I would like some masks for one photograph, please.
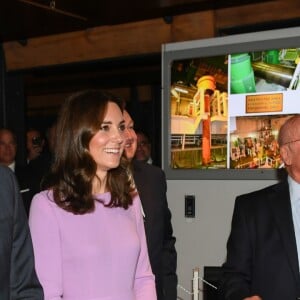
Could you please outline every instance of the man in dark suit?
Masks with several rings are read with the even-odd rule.
[[[234,209],[231,232],[227,244],[227,259],[223,266],[223,275],[221,280],[220,293],[221,299],[232,300],[256,300],[260,299],[267,300],[291,300],[300,299],[300,283],[299,266],[300,244],[300,214],[297,210],[300,205],[300,115],[288,119],[281,127],[278,139],[281,158],[284,163],[288,176],[280,182],[267,188],[237,197]]]
[[[0,182],[1,186],[0,191],[0,275],[0,300],[6,300],[29,299],[43,300],[43,292],[35,273],[34,262],[34,258],[31,239],[27,219],[22,202],[15,176],[11,170],[4,166],[0,166]]]
[[[133,121],[126,110],[124,114],[126,129],[125,153],[127,158],[132,161],[133,173],[134,180],[141,199],[142,204],[145,215],[145,229],[149,256],[152,269],[155,276],[158,300],[177,300],[177,277],[176,273],[177,263],[177,253],[175,247],[175,237],[173,237],[173,231],[171,221],[171,214],[168,205],[166,195],[166,180],[164,172],[158,167],[140,161],[132,160],[135,154],[137,146],[137,138],[134,129]]]

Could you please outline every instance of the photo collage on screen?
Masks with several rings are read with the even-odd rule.
[[[234,169],[281,168],[281,163],[277,141],[279,129],[286,119],[295,114],[300,113],[300,83],[300,48],[288,48],[242,53],[238,53],[173,61],[171,69],[170,107],[171,155],[170,167],[174,169]]]

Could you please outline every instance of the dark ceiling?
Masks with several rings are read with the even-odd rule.
[[[221,8],[260,2],[265,2],[268,0],[162,0],[57,0],[1,0],[0,7],[0,42],[15,40],[23,41],[29,38],[73,31],[81,30],[97,26],[118,24],[161,17],[167,19],[171,16],[197,11]]]
[[[167,22],[171,20],[172,16],[198,11],[236,6],[252,3],[266,2],[271,0],[137,0],[18,0],[0,0],[0,42],[15,41],[26,44],[26,40],[30,38],[81,30],[98,26],[118,24],[156,18],[163,18]],[[128,59],[116,59],[112,61],[103,61],[84,64],[68,65],[29,70],[24,75],[25,89],[27,94],[36,95],[71,91],[80,87],[103,86],[108,87],[122,85],[159,84],[161,71],[160,66],[160,54],[143,57],[136,57]]]

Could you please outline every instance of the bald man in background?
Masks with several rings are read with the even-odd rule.
[[[279,130],[278,140],[281,158],[285,166],[287,176],[278,183],[257,191],[238,196],[236,199],[233,213],[231,229],[227,244],[227,256],[225,261],[219,289],[220,299],[225,300],[289,300],[300,299],[300,276],[299,272],[300,258],[300,138],[300,114],[286,120]]]

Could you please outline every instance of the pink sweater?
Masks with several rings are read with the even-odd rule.
[[[53,200],[53,195],[51,191],[44,191],[34,196],[31,206],[29,223],[33,241],[36,269],[39,279],[44,289],[45,300],[152,300],[156,300],[155,284],[148,257],[140,200],[138,196],[134,197],[133,205],[127,210],[120,208],[108,208],[97,202],[95,211],[84,215],[75,215],[58,207]],[[96,196],[108,203],[110,197],[110,192]]]

